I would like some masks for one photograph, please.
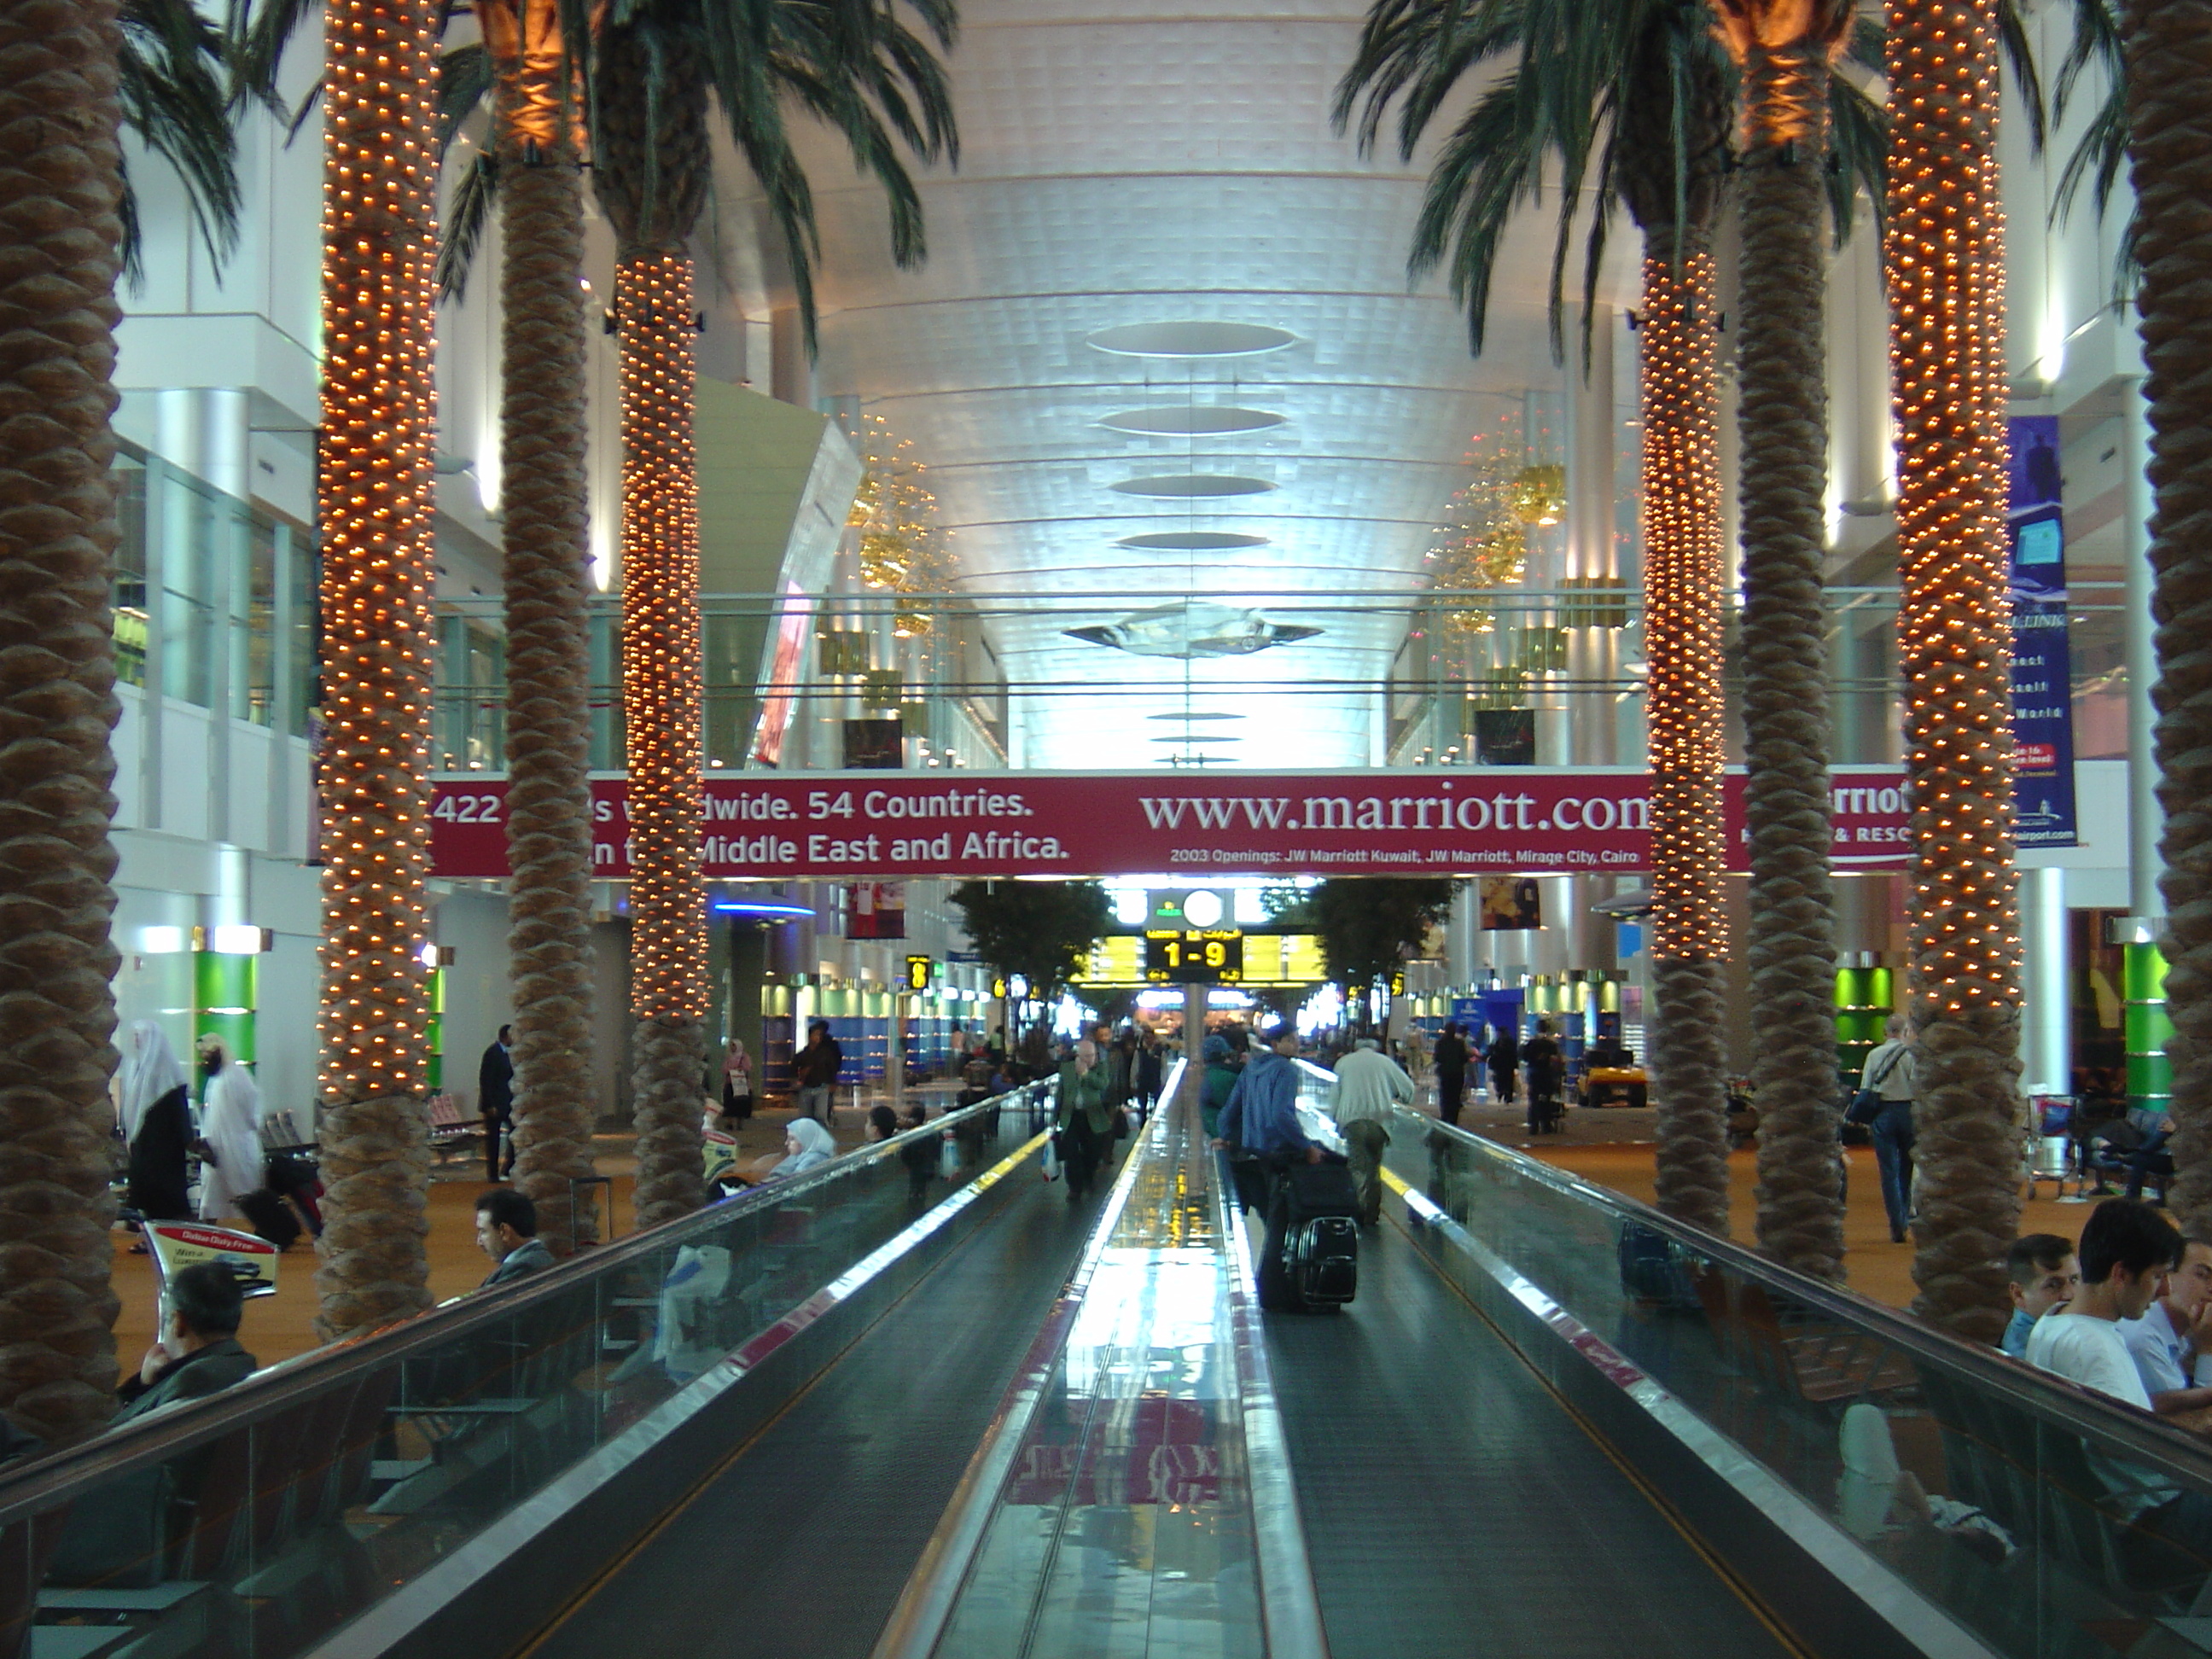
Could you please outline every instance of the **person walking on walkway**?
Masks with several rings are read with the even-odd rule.
[[[1496,1103],[1511,1104],[1516,1097],[1516,1074],[1521,1062],[1517,1032],[1511,1024],[1502,1024],[1498,1026],[1488,1052],[1488,1064]]]
[[[1462,1106],[1469,1049],[1457,1022],[1446,1022],[1433,1050],[1439,1119],[1447,1123],[1456,1125]]]
[[[825,1127],[834,1127],[835,1088],[842,1067],[842,1048],[832,1036],[827,1021],[817,1019],[809,1023],[807,1042],[796,1057],[795,1065],[799,1091],[799,1113],[802,1117],[815,1119]]]
[[[1527,1119],[1528,1133],[1557,1133],[1562,1111],[1559,1097],[1565,1080],[1565,1061],[1561,1048],[1549,1021],[1539,1021],[1534,1035],[1522,1054],[1526,1070],[1528,1100]]]
[[[511,1050],[512,1026],[502,1024],[494,1042],[483,1052],[479,1066],[479,1110],[483,1127],[487,1183],[498,1183],[513,1166],[513,1082],[514,1073]],[[505,1148],[504,1165],[501,1160],[503,1144]]]
[[[1055,1140],[1071,1203],[1079,1201],[1089,1193],[1100,1161],[1110,1150],[1112,1133],[1111,1115],[1118,1108],[1112,1103],[1113,1083],[1110,1062],[1094,1039],[1086,1038],[1076,1044],[1073,1054],[1060,1066]]]
[[[725,1127],[734,1133],[751,1115],[753,1108],[752,1060],[740,1037],[731,1036],[723,1060],[722,1113]]]
[[[1887,1022],[1887,1040],[1869,1054],[1862,1072],[1861,1088],[1878,1094],[1881,1108],[1870,1126],[1892,1242],[1904,1243],[1911,1214],[1912,1154],[1916,1141],[1912,1108],[1917,1093],[1917,1071],[1908,1022],[1893,1015]]]
[[[1338,1080],[1333,1114],[1346,1139],[1350,1168],[1359,1200],[1361,1225],[1371,1229],[1378,1224],[1382,1197],[1381,1165],[1389,1140],[1389,1120],[1394,1103],[1412,1103],[1416,1093],[1410,1074],[1380,1050],[1374,1038],[1364,1037],[1334,1065]]]
[[[1257,1158],[1269,1181],[1266,1236],[1256,1263],[1257,1291],[1263,1309],[1279,1305],[1283,1249],[1289,1222],[1289,1209],[1279,1189],[1281,1175],[1296,1161],[1320,1164],[1325,1150],[1304,1133],[1297,1112],[1298,1033],[1294,1024],[1285,1020],[1262,1034],[1262,1048],[1253,1054],[1221,1115],[1217,1147],[1243,1147]]]

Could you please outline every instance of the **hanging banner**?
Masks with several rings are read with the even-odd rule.
[[[1542,875],[1636,873],[1645,868],[1649,778],[1642,769],[1514,767],[1285,773],[755,773],[706,779],[702,872],[710,878],[866,878],[1234,873],[1289,875]],[[433,872],[441,878],[496,878],[507,873],[504,779],[475,774],[434,781]],[[1899,768],[1840,769],[1832,775],[1836,864],[1867,866],[1902,863],[1908,844]],[[593,877],[622,880],[629,875],[625,780],[593,781]],[[1727,777],[1727,842],[1735,870],[1748,868],[1741,773]]]
[[[2072,847],[2077,844],[2069,606],[2057,416],[2013,416],[2010,422],[2009,575],[2014,641],[2011,664],[2016,834],[2022,848]]]

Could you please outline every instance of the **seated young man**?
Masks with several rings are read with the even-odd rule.
[[[2120,1329],[2121,1322],[2142,1316],[2167,1274],[2180,1264],[2184,1248],[2182,1236],[2151,1206],[2124,1198],[2100,1203],[2084,1226],[2077,1252],[2082,1279],[2072,1301],[2036,1322],[2025,1356],[2030,1364],[2147,1412],[2153,1407]],[[2088,1455],[2117,1516],[2212,1565],[2212,1496],[2182,1489],[2154,1470],[2099,1452],[2092,1447]]]
[[[2014,1241],[2007,1256],[2007,1274],[2014,1312],[1999,1345],[2002,1352],[2015,1358],[2024,1358],[2030,1333],[2039,1320],[2053,1308],[2069,1301],[2077,1290],[2081,1276],[2071,1242],[2057,1234],[2027,1234]]]
[[[510,1282],[553,1266],[556,1261],[548,1247],[538,1237],[534,1205],[526,1194],[512,1188],[500,1188],[483,1194],[476,1201],[477,1237],[480,1248],[495,1265],[479,1289]]]
[[[2159,1296],[2140,1317],[2123,1322],[2119,1327],[2154,1410],[2163,1416],[2212,1407],[2212,1387],[2196,1387],[2195,1374],[2200,1355],[2212,1352],[2212,1243],[2190,1237],[2185,1240],[2180,1264],[2166,1275]]]
[[[235,1340],[242,1318],[243,1294],[229,1267],[217,1262],[204,1262],[181,1269],[167,1282],[166,1297],[169,1315],[161,1339],[145,1352],[137,1376],[126,1379],[118,1391],[119,1407],[110,1426],[144,1417],[166,1407],[210,1396],[244,1379],[258,1368],[255,1358]]]

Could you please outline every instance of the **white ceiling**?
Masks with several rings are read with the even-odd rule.
[[[1459,482],[1469,434],[1534,388],[1560,385],[1545,344],[1542,287],[1550,237],[1533,222],[1498,281],[1486,357],[1469,360],[1462,317],[1437,283],[1409,293],[1403,264],[1423,171],[1361,158],[1328,125],[1329,97],[1353,47],[1361,8],[1347,0],[1224,0],[1201,7],[1141,0],[970,0],[954,58],[963,162],[922,180],[932,257],[919,272],[891,266],[876,192],[852,183],[826,151],[813,161],[824,239],[821,391],[860,395],[926,462],[969,591],[1053,594],[994,620],[1009,677],[1058,693],[1015,699],[1030,766],[1150,765],[1174,750],[1152,740],[1176,726],[1149,717],[1184,708],[1186,665],[1091,646],[1061,634],[1188,593],[1252,597],[1272,618],[1325,628],[1322,636],[1189,668],[1198,707],[1247,716],[1214,726],[1244,738],[1210,751],[1257,766],[1365,764],[1374,757],[1375,696],[1342,683],[1379,679],[1403,635],[1402,610],[1313,610],[1417,588],[1431,526]],[[1294,343],[1266,355],[1210,359],[1116,356],[1086,343],[1093,332],[1128,324],[1191,320],[1258,324],[1289,331]],[[1190,438],[1127,434],[1098,424],[1111,413],[1190,404],[1239,405],[1287,416],[1271,429]],[[1156,501],[1115,491],[1116,483],[1184,472],[1238,475],[1273,484],[1267,494]],[[1127,550],[1118,538],[1194,526],[1265,536],[1267,545],[1197,554]]]

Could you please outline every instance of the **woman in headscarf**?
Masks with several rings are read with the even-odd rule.
[[[155,1021],[138,1021],[132,1026],[130,1054],[123,1072],[120,1103],[123,1132],[128,1152],[128,1205],[149,1220],[189,1220],[191,1212],[187,1191],[186,1156],[192,1133],[188,1079],[162,1028]]]
[[[1056,1144],[1071,1202],[1079,1201],[1089,1193],[1102,1152],[1110,1147],[1113,1079],[1110,1066],[1102,1059],[1097,1042],[1087,1037],[1076,1044],[1072,1056],[1060,1069]]]
[[[803,1173],[827,1163],[838,1156],[838,1149],[832,1133],[817,1121],[809,1117],[795,1117],[787,1131],[787,1156],[771,1173],[777,1178]]]
[[[215,1222],[241,1214],[237,1200],[264,1186],[260,1134],[261,1103],[257,1085],[244,1066],[232,1061],[221,1041],[204,1037],[198,1048],[207,1075],[202,1105],[202,1139],[215,1155],[211,1163],[204,1163],[199,1206],[200,1219]]]
[[[733,1133],[750,1116],[753,1106],[752,1060],[741,1039],[732,1036],[723,1062],[722,1112],[726,1121],[723,1127]]]

